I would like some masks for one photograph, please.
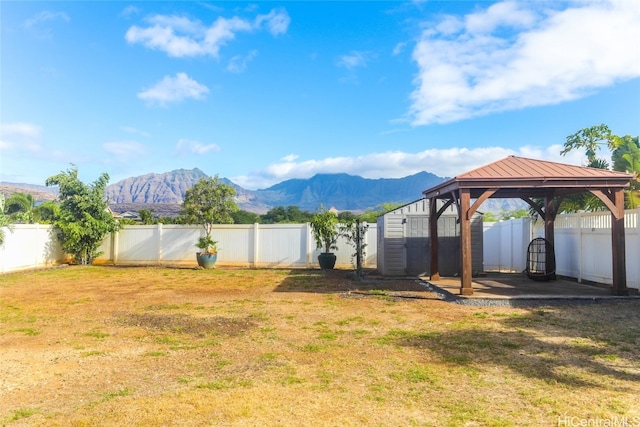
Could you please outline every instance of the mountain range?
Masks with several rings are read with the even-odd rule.
[[[321,205],[343,211],[359,212],[376,208],[383,203],[396,203],[409,202],[420,198],[422,191],[444,180],[428,172],[421,172],[417,174],[397,179],[370,179],[344,174],[319,174],[307,179],[295,179],[287,180],[265,189],[247,190],[225,178],[219,180],[234,187],[237,193],[236,200],[241,209],[257,213],[264,213],[276,206],[296,206],[303,210],[314,211]],[[201,179],[208,176],[198,168],[190,170],[182,169],[160,174],[149,174],[125,179],[108,186],[106,192],[112,208],[118,210],[126,205],[130,207],[143,204],[179,205],[183,202],[185,191]]]
[[[370,209],[375,209],[384,203],[408,203],[422,197],[421,192],[447,179],[427,172],[421,172],[402,178],[393,178],[369,179],[346,174],[319,174],[307,179],[295,179],[287,180],[265,189],[247,190],[225,178],[220,178],[220,182],[230,185],[237,190],[236,201],[241,209],[260,214],[266,213],[270,209],[277,206],[296,206],[303,210],[314,211],[321,205],[341,211],[350,211],[357,213]],[[208,175],[196,168],[191,170],[181,169],[159,174],[153,173],[127,178],[107,186],[106,193],[111,209],[115,212],[120,213],[144,209],[153,210],[155,215],[175,217],[179,212],[186,190]],[[6,196],[15,191],[30,192],[39,201],[51,200],[55,195],[56,188],[26,184],[7,183],[3,181],[0,185],[0,189]],[[496,211],[517,209],[518,200],[488,200],[483,207],[487,211]]]

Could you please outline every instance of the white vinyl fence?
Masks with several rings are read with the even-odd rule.
[[[316,247],[309,224],[253,224],[249,225],[214,225],[212,236],[218,243],[218,266],[264,267],[277,268],[318,268],[317,256],[320,252]],[[118,232],[106,237],[99,249],[104,254],[94,261],[98,264],[145,265],[197,265],[195,254],[198,250],[194,244],[204,232],[202,226],[170,225],[153,225],[126,225]],[[4,245],[0,247],[0,272],[7,272],[50,265],[63,261],[63,255],[49,225],[15,225],[12,232],[6,232],[7,237]],[[363,260],[363,268],[376,268],[377,227],[370,227],[365,235],[366,256]],[[351,255],[355,250],[343,239],[339,239],[338,246],[336,268],[351,268]]]
[[[555,241],[556,271],[559,275],[575,278],[579,281],[590,281],[607,284],[612,284],[611,214],[607,212],[558,215],[555,222]],[[495,223],[484,223],[484,271],[518,272],[525,270],[527,248],[530,241],[537,237],[544,237],[544,231],[542,222],[534,223],[528,217]],[[640,289],[640,209],[625,211],[625,242],[627,287]]]
[[[53,226],[38,224],[16,224],[8,228],[4,227],[5,237],[4,245],[0,245],[0,273],[41,267],[63,262],[64,256],[53,230]]]

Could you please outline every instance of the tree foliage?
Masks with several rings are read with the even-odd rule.
[[[210,237],[213,224],[234,223],[232,214],[239,209],[234,199],[237,191],[229,185],[219,182],[218,175],[214,177],[203,178],[191,188],[186,191],[183,203],[183,208],[180,214],[180,222],[187,224],[198,224],[203,226],[206,237]]]
[[[250,224],[261,223],[261,217],[259,214],[239,209],[239,210],[231,214],[233,218],[235,224]]]
[[[10,229],[10,222],[8,218],[4,213],[5,203],[5,198],[4,194],[0,193],[0,245],[4,244],[5,238],[5,229]]]
[[[635,174],[636,178],[631,181],[630,187],[626,194],[626,207],[633,208],[640,206],[640,147],[637,137],[626,136],[620,137],[612,133],[606,124],[583,129],[568,137],[560,154],[565,155],[573,150],[580,149],[585,150],[589,167],[609,169],[612,164],[613,170]],[[559,209],[564,212],[576,212],[580,210],[591,211],[604,209],[604,203],[590,192],[567,196]],[[604,144],[611,152],[611,164],[605,159],[597,157],[597,152]]]
[[[8,197],[5,201],[4,213],[9,216],[9,220],[13,223],[25,223],[29,224],[34,222],[35,203],[35,199],[33,195],[27,193],[15,192]]]
[[[81,264],[89,264],[99,255],[98,248],[107,234],[117,230],[117,225],[109,210],[105,195],[105,190],[109,180],[108,174],[104,173],[90,185],[84,184],[78,177],[78,169],[73,165],[68,171],[49,177],[46,181],[47,186],[59,186],[60,213],[58,217],[54,222],[58,238],[64,251],[74,256],[76,261]]]
[[[339,236],[338,223],[338,219],[337,214],[320,206],[317,212],[313,216],[310,221],[310,225],[316,242],[316,247],[319,249],[323,249],[326,254],[333,250],[337,250],[337,240]]]

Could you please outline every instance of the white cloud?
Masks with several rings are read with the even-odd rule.
[[[126,7],[121,11],[120,16],[121,16],[128,19],[135,15],[139,14],[141,11],[138,7],[131,5]]]
[[[180,139],[176,145],[176,149],[177,153],[182,154],[189,154],[193,153],[198,154],[204,154],[210,151],[220,151],[220,147],[216,144],[208,144],[206,145],[198,141],[191,140],[185,139]]]
[[[273,9],[267,15],[259,15],[255,20],[254,27],[260,28],[264,24],[269,32],[274,36],[286,33],[287,30],[290,23],[290,18],[287,13],[286,10],[282,9],[277,10]]]
[[[134,141],[113,141],[102,144],[102,146],[105,151],[113,155],[121,162],[127,162],[139,160],[139,156],[145,155],[148,150],[144,145]]]
[[[237,55],[231,58],[227,66],[227,70],[234,73],[241,73],[245,71],[249,62],[251,62],[257,55],[257,51],[252,49],[248,54],[243,56],[241,55]]]
[[[237,33],[259,30],[264,26],[273,36],[286,33],[290,20],[286,10],[280,10],[272,10],[269,14],[257,16],[253,22],[237,17],[228,18],[219,17],[210,26],[206,26],[199,21],[179,16],[155,15],[145,19],[150,25],[146,27],[132,26],[126,32],[125,39],[132,44],[139,43],[151,49],[165,51],[170,57],[184,57],[206,55],[218,58],[220,48],[235,38]]]
[[[32,123],[20,122],[16,122],[14,123],[6,123],[0,124],[0,148],[4,150],[25,150],[33,152],[41,150],[41,127]]]
[[[205,86],[192,79],[185,73],[177,73],[175,77],[166,76],[153,87],[137,94],[138,98],[146,101],[150,104],[155,104],[164,105],[171,102],[178,102],[188,98],[195,99],[203,99],[209,93],[209,89]]]
[[[522,2],[501,2],[461,18],[445,16],[424,31],[413,52],[413,58],[420,68],[415,81],[416,88],[412,94],[411,119],[414,125],[452,122],[486,114],[535,106],[550,105],[581,98],[600,88],[640,76],[640,52],[637,41],[640,37],[640,10],[635,2],[614,0],[601,2],[571,3],[569,8],[562,10],[545,9],[550,3]]]
[[[366,67],[368,62],[372,56],[370,53],[362,51],[351,51],[349,54],[343,55],[338,59],[337,65],[345,68],[349,70],[359,67]]]
[[[249,189],[265,188],[288,179],[301,178],[309,178],[319,173],[346,173],[372,179],[383,178],[399,178],[426,171],[442,177],[452,177],[511,155],[577,165],[581,164],[581,155],[574,151],[565,157],[559,154],[562,149],[562,145],[553,145],[548,147],[539,147],[525,146],[515,150],[502,147],[494,147],[468,148],[460,147],[444,149],[429,149],[415,153],[392,151],[368,154],[356,157],[333,157],[316,160],[296,161],[299,156],[291,155],[283,157],[280,162],[269,165],[263,170],[257,171],[252,175],[229,178],[236,184]]]
[[[124,126],[120,129],[127,133],[136,134],[147,138],[151,136],[152,135],[148,132],[140,130],[134,127],[128,126]]]
[[[69,16],[63,12],[59,12],[43,11],[30,18],[25,20],[24,24],[25,28],[32,28],[40,25],[46,22],[52,21],[61,20],[65,22],[69,22],[70,20]]]

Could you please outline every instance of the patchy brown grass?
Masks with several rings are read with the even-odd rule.
[[[74,267],[0,276],[0,425],[92,426],[99,425],[333,425],[520,426],[559,425],[560,420],[626,420],[640,424],[640,302],[526,309],[458,306],[441,301],[412,281],[353,282],[346,271],[324,273],[317,270],[203,270],[156,268]]]

